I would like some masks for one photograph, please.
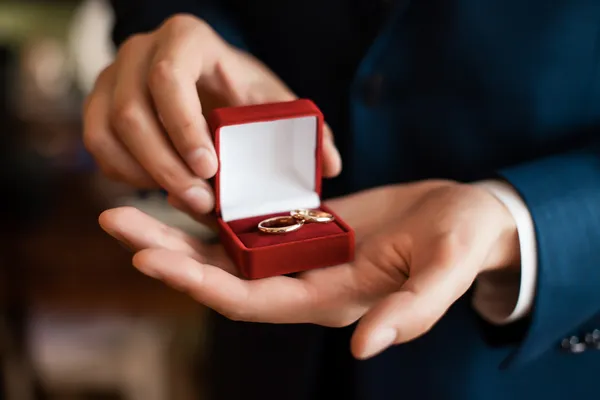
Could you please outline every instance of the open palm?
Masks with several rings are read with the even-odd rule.
[[[490,207],[497,207],[497,201],[487,193],[446,182],[431,181],[425,183],[381,188],[334,200],[328,204],[357,231],[357,254],[352,263],[304,272],[294,277],[279,276],[258,280],[241,280],[221,245],[204,243],[180,231],[167,226],[133,208],[118,208],[103,213],[99,221],[106,231],[136,252],[133,263],[140,271],[188,294],[199,302],[234,320],[275,323],[311,323],[335,327],[347,326],[361,319],[353,339],[353,353],[358,357],[367,357],[392,344],[408,341],[426,332],[468,288],[484,265],[494,264],[498,257],[493,250],[504,230],[483,234],[474,229],[473,220],[478,226],[482,219],[500,227],[503,215],[490,213]]]

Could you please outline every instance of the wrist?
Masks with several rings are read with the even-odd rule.
[[[495,191],[491,188],[488,183],[484,183],[475,185],[485,192],[490,202],[490,212],[496,216],[491,220],[495,221],[495,229],[497,233],[496,240],[490,249],[489,254],[481,269],[481,273],[496,271],[519,271],[521,262],[520,251],[520,244],[517,224],[514,216],[503,201],[497,196]]]

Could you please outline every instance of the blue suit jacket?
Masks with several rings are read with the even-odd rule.
[[[280,326],[245,324],[216,319],[216,335],[211,371],[217,399],[315,399],[329,389],[335,398],[350,398],[347,387],[357,399],[542,399],[593,398],[600,395],[600,351],[590,348],[578,355],[560,348],[562,339],[571,335],[582,335],[600,326],[600,121],[600,0],[425,0],[403,1],[381,0],[174,0],[115,2],[117,21],[114,37],[117,44],[133,33],[156,28],[168,15],[186,11],[206,19],[226,40],[255,54],[284,79],[299,96],[314,99],[333,128],[346,164],[342,176],[325,184],[329,196],[378,185],[437,177],[471,181],[502,176],[521,193],[534,219],[538,245],[539,269],[535,305],[531,318],[506,328],[492,327],[480,321],[469,305],[469,293],[456,303],[430,333],[411,343],[398,346],[367,362],[352,362],[348,352],[349,329],[331,330],[313,326]]]

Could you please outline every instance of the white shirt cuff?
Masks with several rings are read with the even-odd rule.
[[[479,276],[475,283],[473,299],[473,307],[480,315],[484,319],[491,323],[498,325],[505,325],[516,321],[528,315],[534,302],[537,273],[537,246],[533,221],[527,206],[513,187],[503,181],[483,181],[475,184],[488,190],[504,204],[514,217],[518,231],[520,246],[521,269],[515,273],[502,271],[486,273]]]

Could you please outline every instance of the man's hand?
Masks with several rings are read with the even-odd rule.
[[[101,215],[100,223],[107,232],[137,252],[133,259],[134,265],[142,272],[187,293],[201,303],[234,320],[276,323],[311,323],[334,327],[347,326],[360,319],[352,341],[352,353],[359,358],[368,358],[390,346],[412,340],[427,332],[457,299],[465,293],[480,273],[505,268],[519,268],[519,250],[517,230],[511,214],[500,201],[483,189],[474,186],[444,181],[426,181],[419,183],[379,188],[332,201],[328,204],[356,229],[358,245],[355,261],[351,263],[302,273],[295,277],[274,277],[261,280],[249,281],[238,278],[233,265],[220,245],[207,245],[165,226],[134,209],[129,208],[109,210]]]
[[[214,201],[211,187],[204,181],[214,176],[219,166],[204,114],[216,106],[230,106],[293,100],[297,97],[265,66],[248,54],[230,46],[203,21],[193,16],[178,15],[171,18],[154,32],[134,36],[122,45],[115,62],[102,72],[93,91],[87,100],[84,115],[84,143],[108,177],[139,187],[162,188],[169,192],[171,205],[195,215],[204,214],[212,210]],[[326,128],[324,134],[324,176],[331,177],[340,173],[341,163],[330,129]]]

